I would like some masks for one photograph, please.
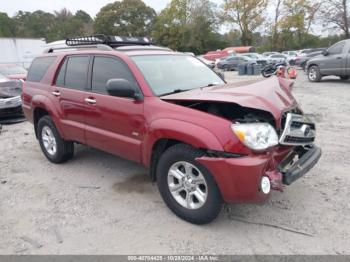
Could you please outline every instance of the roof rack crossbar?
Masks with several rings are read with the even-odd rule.
[[[135,45],[148,46],[153,44],[151,40],[145,37],[129,37],[113,36],[109,36],[101,34],[96,34],[98,35],[87,36],[83,36],[68,38],[66,40],[66,45],[71,47],[85,45],[92,45],[103,44],[109,46],[113,48],[117,47]]]

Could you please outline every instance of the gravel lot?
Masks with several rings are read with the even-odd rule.
[[[350,165],[350,81],[341,81],[335,78],[326,78],[320,83],[309,83],[300,71],[293,91],[303,108],[318,123],[318,133],[317,144],[323,148],[323,155],[318,165],[306,176],[285,189],[284,193],[274,192],[268,202],[263,205],[227,205],[217,220],[206,226],[197,226],[184,222],[171,213],[162,201],[155,184],[151,183],[144,168],[128,161],[84,146],[79,146],[73,160],[63,165],[55,165],[48,162],[43,155],[35,138],[32,125],[26,122],[14,125],[4,126],[0,138],[0,254],[350,254],[350,177],[349,173]],[[289,228],[310,234],[309,236],[265,225],[250,224],[239,220],[260,223],[265,223]],[[241,81],[249,77],[240,77],[233,73],[227,73],[227,81]]]

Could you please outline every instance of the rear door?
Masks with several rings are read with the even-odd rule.
[[[87,89],[87,81],[89,65],[91,59],[89,55],[77,55],[66,57],[60,67],[55,83],[52,87],[51,93],[53,98],[58,106],[58,111],[60,115],[60,119],[66,139],[76,141],[81,143],[85,143],[85,105],[83,101],[84,94]]]
[[[84,98],[86,110],[86,138],[87,144],[100,149],[123,157],[137,162],[141,162],[141,144],[143,137],[145,122],[143,114],[143,101],[136,101],[130,98],[117,97],[109,95],[106,89],[106,84],[109,79],[127,79],[140,94],[141,92],[135,79],[128,66],[121,60],[114,56],[94,56],[90,79],[91,92],[85,94]]]
[[[341,41],[328,48],[328,55],[319,63],[321,73],[327,75],[344,75],[345,73],[345,69],[347,56],[347,52],[345,52],[345,41]]]

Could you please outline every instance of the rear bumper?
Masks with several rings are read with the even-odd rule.
[[[272,189],[282,191],[283,184],[288,185],[308,172],[317,162],[321,155],[321,151],[318,147],[314,147],[301,155],[299,160],[291,165],[293,158],[288,159],[295,151],[290,148],[281,149],[277,152],[270,152],[263,154],[248,156],[237,158],[223,158],[203,157],[196,159],[209,170],[214,177],[221,192],[223,199],[228,203],[260,203],[265,201],[269,196],[269,194],[264,194],[261,190],[260,186],[262,177],[267,176],[270,180]],[[280,170],[280,162],[289,167],[287,169]]]

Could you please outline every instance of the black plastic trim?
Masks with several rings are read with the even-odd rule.
[[[283,184],[288,185],[292,184],[295,181],[304,175],[311,169],[314,167],[320,158],[322,154],[322,150],[318,147],[316,146],[312,146],[311,148],[303,150],[303,151],[299,156],[299,160],[296,161],[286,172],[282,172],[283,178]],[[286,161],[281,161],[284,162]]]

